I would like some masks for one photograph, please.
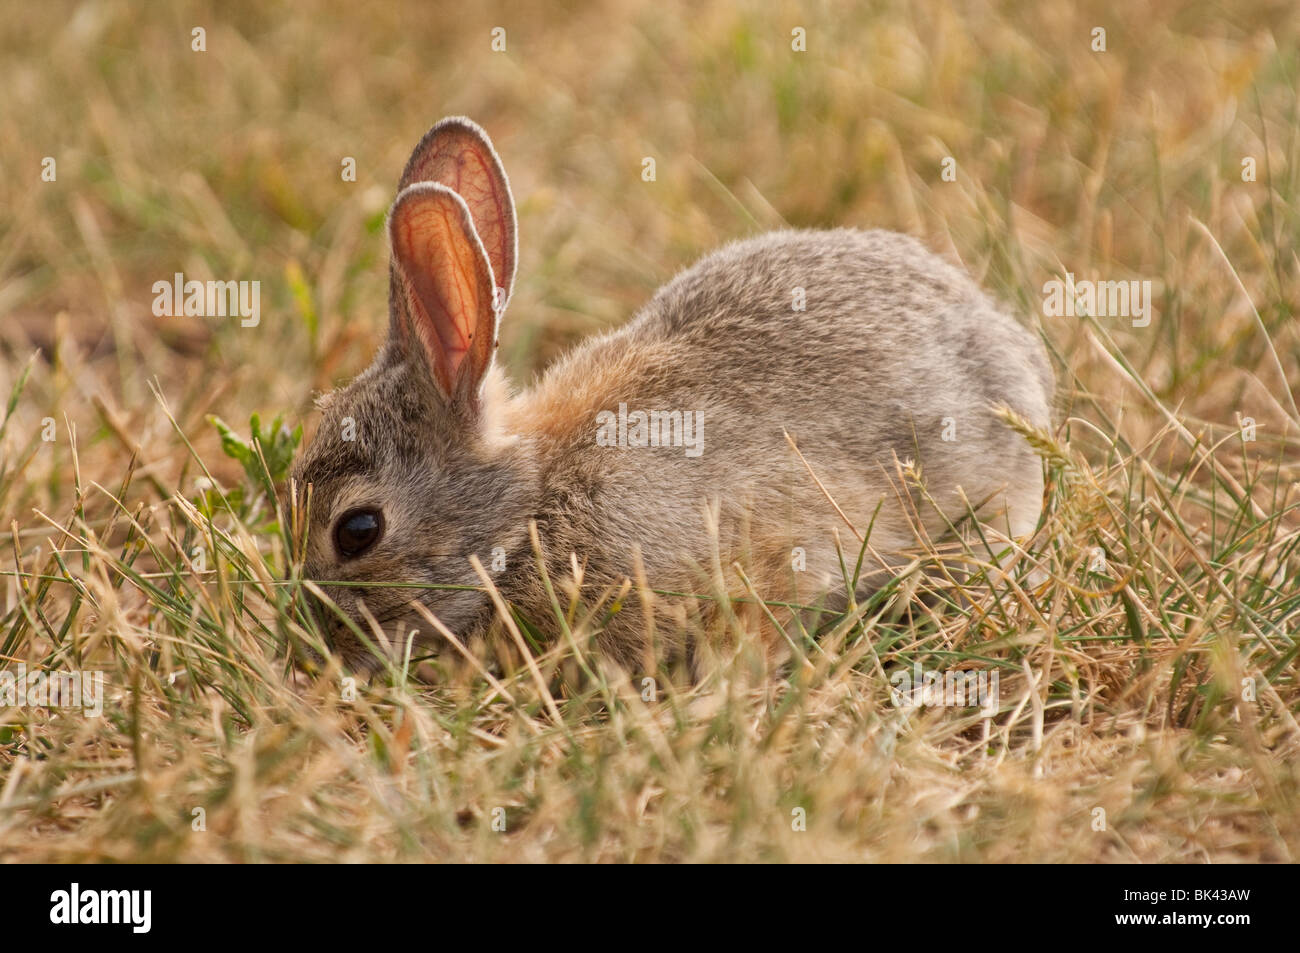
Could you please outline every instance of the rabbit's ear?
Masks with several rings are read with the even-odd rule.
[[[517,255],[516,217],[510,186],[501,162],[487,135],[481,127],[465,117],[449,117],[435,124],[423,138],[410,157],[399,184],[399,192],[418,182],[439,182],[464,198],[500,289],[497,311],[503,310],[512,291]]]
[[[398,196],[391,211],[388,224],[393,256],[392,333],[408,348],[423,353],[434,380],[445,399],[457,406],[475,407],[482,380],[491,363],[496,343],[497,311],[493,306],[493,272],[464,199],[450,189],[437,183],[423,182],[406,187]]]

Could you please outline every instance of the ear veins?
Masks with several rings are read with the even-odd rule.
[[[463,117],[449,117],[435,125],[416,148],[401,179],[399,190],[421,181],[437,182],[453,190],[463,198],[470,213],[472,225],[481,240],[495,279],[503,290],[502,305],[509,296],[514,277],[515,239],[514,209],[508,182],[498,157],[485,133],[479,127]]]
[[[391,227],[395,255],[404,282],[411,323],[424,348],[437,383],[449,399],[463,390],[470,394],[491,361],[492,341],[475,343],[475,334],[491,336],[497,319],[492,304],[493,275],[463,201],[443,185],[418,185],[419,193],[400,196],[394,210]],[[464,366],[468,356],[471,366]]]
[[[475,144],[466,144],[453,153],[435,154],[432,161],[420,171],[432,173],[432,180],[444,184],[461,196],[470,210],[474,226],[487,253],[496,279],[501,281],[507,294],[510,290],[503,285],[509,280],[507,260],[509,256],[507,229],[505,223],[506,210],[502,188],[496,181],[497,173],[491,160]]]
[[[452,189],[464,198],[471,211],[475,226],[488,254],[495,278],[503,283],[503,289],[507,295],[510,289],[504,285],[513,277],[507,274],[508,241],[505,223],[506,210],[501,192],[494,184],[495,171],[488,159],[472,148],[464,148],[456,157],[456,184]],[[462,186],[462,171],[470,160],[479,168]],[[482,214],[485,206],[492,212],[487,215]]]
[[[431,269],[435,269],[441,281],[432,280],[434,276],[417,270],[414,282],[419,294],[419,303],[431,304],[437,302],[442,303],[444,314],[434,324],[445,354],[450,358],[453,372],[467,350],[472,335],[467,326],[466,316],[477,313],[477,303],[466,274],[465,262],[455,262],[457,249],[451,236],[453,232],[447,208],[419,210],[408,218],[402,229],[405,246],[416,260],[426,262]],[[441,228],[430,227],[433,215],[441,218]],[[440,248],[447,250],[446,256],[437,254]]]

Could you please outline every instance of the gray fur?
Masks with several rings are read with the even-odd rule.
[[[1050,426],[1054,374],[1036,337],[997,308],[969,277],[906,236],[883,231],[776,231],[727,245],[673,278],[625,327],[585,342],[551,367],[536,385],[511,397],[494,367],[474,407],[455,406],[433,382],[425,359],[399,328],[407,307],[394,280],[394,331],[371,367],[329,401],[315,437],[294,468],[296,482],[314,486],[306,572],[316,580],[403,581],[479,586],[468,555],[490,565],[494,546],[506,550],[506,570],[492,576],[502,595],[533,623],[554,636],[553,610],[536,573],[527,526],[536,520],[552,581],[562,586],[576,553],[590,594],[634,576],[638,551],[652,590],[706,593],[720,565],[723,586],[734,598],[745,595],[732,561],[740,561],[766,599],[810,602],[843,589],[833,531],[838,529],[851,562],[859,545],[827,497],[863,532],[883,501],[869,542],[885,559],[918,544],[906,512],[912,508],[935,540],[973,504],[988,501],[980,516],[1008,536],[1027,535],[1038,522],[1043,490],[1041,463],[1025,442],[992,414],[1003,403],[1038,426]],[[493,616],[486,595],[474,589],[454,591],[325,587],[346,612],[359,619],[358,599],[386,627],[430,628],[407,604],[416,596],[458,635],[470,640],[488,631]],[[631,409],[697,411],[704,421],[704,452],[691,459],[680,447],[602,448],[595,439],[599,411],[616,411],[621,401]],[[388,526],[374,552],[343,562],[332,549],[333,520],[360,500],[382,505]],[[647,657],[645,616],[633,590],[597,638],[608,657],[633,668]],[[711,603],[661,596],[653,604],[659,651],[689,651],[690,616]],[[899,484],[895,460],[914,462],[941,513]],[[348,664],[372,667],[343,626],[334,624],[332,636]],[[786,441],[788,431],[825,488],[818,487]],[[707,505],[717,514],[718,557],[703,515]],[[339,439],[345,416],[357,421],[356,442]],[[791,572],[792,548],[806,551],[806,571]],[[940,440],[946,417],[956,418],[956,441]],[[794,287],[806,289],[806,311],[792,310]],[[436,647],[441,638],[425,630],[420,642]]]

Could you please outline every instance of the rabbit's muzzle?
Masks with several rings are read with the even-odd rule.
[[[305,608],[329,650],[350,670],[372,675],[383,667],[384,657],[400,666],[408,657],[413,660],[458,653],[448,640],[453,638],[463,647],[491,621],[491,606],[485,593],[471,589],[371,589],[360,587],[323,587],[332,605],[314,594],[306,594]]]

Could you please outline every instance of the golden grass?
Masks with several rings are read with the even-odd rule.
[[[102,718],[31,708],[0,709],[0,858],[12,860],[587,860],[1294,861],[1300,845],[1298,648],[1300,566],[1297,281],[1300,38],[1290,2],[1212,4],[755,3],[709,6],[658,0],[543,5],[327,3],[271,11],[263,4],[16,4],[0,36],[0,394],[18,393],[0,438],[5,587],[0,664],[105,670],[110,694]],[[773,226],[879,225],[915,233],[962,264],[1042,332],[1059,363],[1062,425],[1056,434],[1028,433],[1052,474],[1045,526],[1007,579],[966,583],[971,609],[945,605],[900,615],[901,589],[850,613],[774,683],[740,649],[700,686],[658,684],[655,699],[584,651],[590,624],[527,667],[435,686],[402,678],[377,681],[346,701],[337,668],[309,678],[284,662],[284,647],[297,638],[274,517],[204,418],[288,417],[312,425],[311,398],[366,366],[386,324],[383,216],[409,148],[435,118],[457,112],[486,125],[504,156],[520,207],[520,278],[503,333],[502,360],[525,380],[575,339],[623,321],[660,283],[720,241]],[[971,709],[894,707],[884,673],[911,665],[1000,667],[1003,708],[991,721]],[[1122,319],[1043,318],[1042,283],[1063,275],[1155,281],[1157,314],[1146,329]],[[151,285],[173,275],[262,281],[262,324],[153,317]],[[206,470],[222,488],[244,492],[238,522],[195,485]],[[507,28],[507,53],[490,52],[491,27]],[[790,51],[792,27],[807,28],[808,52]],[[1092,27],[1107,28],[1107,53],[1090,50]],[[342,157],[356,157],[358,182],[340,180]],[[57,159],[57,182],[40,181],[42,157]],[[206,28],[207,53],[190,51],[191,29]],[[645,155],[657,157],[657,182],[639,179]],[[943,157],[957,158],[957,182],[940,180]],[[1106,573],[1087,571],[1096,547],[1106,551]],[[1052,577],[1035,589],[1025,573],[1036,564]],[[1256,158],[1258,181],[1241,181],[1245,156]]]

